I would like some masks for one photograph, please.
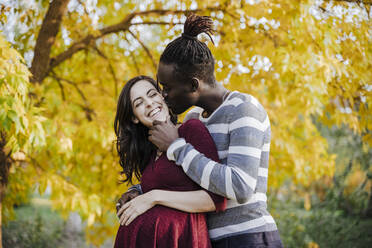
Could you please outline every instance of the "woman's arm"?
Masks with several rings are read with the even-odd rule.
[[[156,190],[152,190],[154,199],[157,205],[161,205],[180,210],[186,212],[193,213],[208,212],[215,211],[216,207],[212,199],[208,193],[204,190],[190,191],[176,191]]]
[[[124,204],[118,212],[117,215],[121,217],[119,221],[121,225],[128,225],[137,217],[142,214],[156,205],[161,205],[172,208],[182,211],[191,213],[206,212],[215,211],[216,207],[211,197],[205,190],[189,191],[177,191],[157,190],[153,190],[141,195]]]
[[[187,212],[196,212],[223,211],[226,207],[226,198],[203,190],[192,191],[195,189],[190,189],[190,191],[174,192],[175,191],[153,190],[135,198],[123,206],[118,212],[118,216],[122,215],[119,220],[122,225],[127,225],[133,221],[138,215],[142,214],[157,204]],[[206,127],[198,120],[189,120],[182,126],[178,130],[182,138],[185,137],[186,141],[193,145],[196,149],[207,157],[215,161],[219,161],[217,150],[213,140]]]

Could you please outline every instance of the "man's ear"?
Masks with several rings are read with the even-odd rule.
[[[191,90],[192,92],[196,92],[197,91],[199,87],[199,83],[200,83],[198,78],[194,77],[191,79]]]

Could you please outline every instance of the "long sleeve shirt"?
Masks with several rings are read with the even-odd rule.
[[[227,98],[207,119],[202,116],[203,108],[196,107],[187,114],[186,119],[198,119],[203,122],[209,131],[217,147],[220,163],[215,162],[199,152],[182,138],[176,139],[167,150],[167,157],[183,168],[184,172],[194,181],[204,188],[210,191],[228,198],[227,211],[208,214],[208,225],[210,238],[214,240],[245,233],[251,233],[277,230],[275,221],[267,210],[266,197],[268,173],[268,167],[270,144],[270,122],[267,114],[262,105],[253,96],[234,91]]]

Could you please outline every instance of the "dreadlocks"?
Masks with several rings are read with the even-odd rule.
[[[211,36],[213,33],[213,22],[211,18],[207,16],[198,16],[192,13],[187,19],[184,25],[184,32],[181,37],[177,38],[168,44],[160,58],[160,62],[166,64],[174,64],[176,76],[183,79],[189,79],[193,77],[197,77],[208,83],[214,84],[215,80],[214,75],[214,59],[212,54],[206,44],[198,40],[197,37],[199,34],[204,33],[208,35],[214,44],[213,40]]]

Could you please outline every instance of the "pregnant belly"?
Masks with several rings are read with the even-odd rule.
[[[162,206],[156,206],[139,216],[128,226],[120,226],[118,231],[116,243],[121,243],[120,247],[152,247],[156,244],[157,247],[180,247],[180,244],[184,244],[195,241],[196,236],[207,238],[207,229],[205,221],[205,216],[202,214],[193,214],[180,211]]]
[[[143,214],[137,217],[128,227],[131,231],[129,232],[140,232],[142,236],[144,234],[161,236],[165,233],[173,232],[177,230],[182,230],[186,228],[190,222],[190,214],[177,210],[162,206],[155,206]]]

